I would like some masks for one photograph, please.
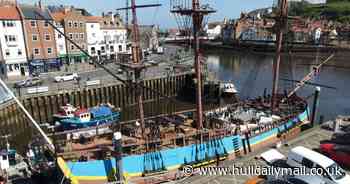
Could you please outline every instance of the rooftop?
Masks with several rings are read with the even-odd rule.
[[[100,23],[98,22],[102,21],[102,17],[96,16],[87,16],[85,17],[87,22],[90,23]]]
[[[51,15],[54,21],[59,22],[63,21],[65,17],[65,13],[63,12],[54,12],[52,13],[51,14]]]
[[[29,5],[25,5],[23,4],[19,6],[25,19],[36,20],[52,20],[52,18],[47,8],[40,8],[36,6]],[[40,16],[36,13],[40,13],[43,17]]]
[[[0,20],[20,20],[20,16],[19,12],[18,12],[16,7],[11,5],[3,5],[5,6],[0,6]]]

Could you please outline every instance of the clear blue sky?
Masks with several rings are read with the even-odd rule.
[[[240,14],[241,11],[248,11],[253,10],[259,8],[263,8],[272,6],[273,0],[203,0],[201,2],[210,3],[215,9],[219,11],[210,17],[209,21],[223,20],[224,17],[233,18],[237,18]],[[136,4],[155,3],[160,3],[164,6],[157,8],[151,8],[140,10],[138,12],[139,22],[142,24],[159,24],[163,28],[176,27],[176,23],[174,18],[169,12],[169,5],[170,0],[136,0]],[[104,11],[113,11],[117,8],[121,7],[125,7],[125,0],[42,0],[43,4],[47,5],[51,4],[56,5],[64,4],[65,5],[72,5],[78,7],[84,8],[95,15],[100,15]],[[39,0],[17,0],[21,3],[25,3],[34,4],[34,2]],[[121,13],[124,15],[124,12]]]

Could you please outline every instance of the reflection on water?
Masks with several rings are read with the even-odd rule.
[[[212,51],[207,53],[209,70],[215,73],[217,78],[221,80],[232,80],[239,90],[241,99],[262,95],[265,88],[270,92],[272,87],[272,69],[274,57],[273,55],[269,55],[248,53],[241,53],[226,51]],[[323,84],[335,87],[336,90],[326,88],[322,88],[320,100],[320,115],[324,115],[326,119],[331,119],[338,115],[350,114],[350,63],[342,59],[334,59],[321,69],[320,74],[314,78],[311,82]],[[299,80],[312,70],[311,63],[319,63],[328,56],[325,55],[316,62],[316,57],[311,56],[309,57],[285,56],[282,59],[280,70],[280,78],[285,78]],[[297,93],[302,96],[310,96],[314,91],[316,86],[305,86]],[[291,90],[295,85],[293,83],[279,80],[279,84],[281,93],[284,89]],[[311,106],[312,97],[309,101]]]

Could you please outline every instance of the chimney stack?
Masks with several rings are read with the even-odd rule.
[[[42,4],[41,0],[39,0],[38,3],[39,8],[42,9]]]

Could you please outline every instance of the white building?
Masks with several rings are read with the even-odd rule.
[[[88,53],[93,56],[97,56],[96,57],[100,54],[101,50],[101,46],[105,45],[104,44],[103,41],[103,37],[102,32],[100,26],[101,17],[91,16],[87,17],[86,18],[86,29],[87,41]]]
[[[112,61],[117,58],[118,53],[122,53],[126,52],[127,30],[123,26],[121,21],[118,15],[114,15],[110,13],[106,15],[103,14],[102,17],[92,16],[86,17],[86,30],[87,36],[88,50],[89,54],[96,57],[99,61],[104,60],[102,61],[108,60]]]
[[[55,38],[56,42],[57,56],[62,59],[60,60],[65,60],[66,55],[67,57],[66,41],[65,37],[62,35],[56,30],[55,31]],[[64,26],[62,25],[62,21],[64,18],[64,13],[63,15],[60,11],[59,13],[52,13],[51,15],[54,20],[55,24],[54,22],[55,25],[59,30],[60,31],[65,34]]]
[[[28,75],[28,68],[26,50],[24,37],[23,28],[22,24],[20,20],[20,15],[16,7],[11,5],[2,5],[0,8],[0,44],[1,48],[2,58],[0,58],[0,63],[4,64],[0,68],[0,73],[8,77],[13,76]]]

